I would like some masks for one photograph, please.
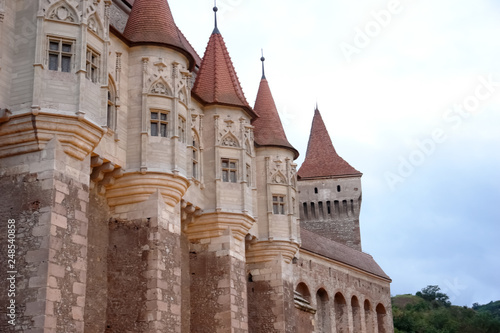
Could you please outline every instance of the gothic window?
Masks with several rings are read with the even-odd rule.
[[[330,215],[331,215],[331,202],[329,201],[327,201],[327,214]]]
[[[198,179],[199,175],[199,141],[197,135],[193,131],[192,154],[192,177],[196,179]]]
[[[167,137],[168,133],[168,112],[164,111],[154,110],[155,111],[151,111],[151,136],[154,136]]]
[[[339,184],[337,187],[337,192],[341,192],[341,187]]]
[[[113,130],[117,129],[116,128],[116,90],[113,84],[110,79],[108,88],[107,109],[107,127]]]
[[[95,83],[99,81],[99,68],[100,56],[97,52],[90,48],[87,48],[86,57],[86,78],[90,80]]]
[[[222,159],[221,163],[222,169],[222,178],[223,182],[227,182],[236,183],[237,181],[237,161],[235,160],[226,159]]]
[[[272,199],[273,201],[273,214],[281,215],[285,215],[285,196],[281,195],[273,195]]]
[[[48,66],[49,70],[64,72],[71,72],[74,43],[74,41],[72,40],[65,39],[49,37],[48,54]]]
[[[183,117],[179,116],[178,121],[178,130],[179,140],[184,143],[186,142],[186,121]]]

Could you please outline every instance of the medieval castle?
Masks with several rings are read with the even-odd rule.
[[[288,142],[263,70],[254,108],[245,98],[221,33],[216,25],[201,59],[175,24],[168,0],[0,0],[0,228],[1,332],[52,333],[152,332],[317,333],[393,333],[389,278],[369,254],[361,252],[359,217],[362,196],[361,173],[337,155],[319,111],[315,110],[305,161],[297,172],[297,150]]]

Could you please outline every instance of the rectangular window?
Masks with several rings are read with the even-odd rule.
[[[179,122],[178,126],[179,134],[178,132],[180,142],[186,143],[186,122],[184,118],[180,116],[179,115],[178,122]]]
[[[247,186],[250,187],[251,185],[251,168],[249,164],[246,164],[246,178]]]
[[[196,179],[198,178],[198,145],[197,140],[193,139],[192,150],[192,177]]]
[[[168,112],[164,111],[154,110],[156,111],[151,111],[151,136],[156,136],[167,137],[168,131]]]
[[[90,80],[95,83],[98,82],[99,74],[99,66],[100,56],[97,52],[90,48],[87,48],[86,61],[86,78]]]
[[[237,181],[237,161],[228,159],[222,159],[221,163],[222,169],[222,178],[223,182],[227,182],[236,183]]]
[[[72,61],[73,53],[73,49],[74,41],[58,38],[50,38],[48,48],[48,66],[49,70],[65,72],[71,72]]]
[[[285,213],[285,197],[282,195],[273,195],[272,199],[273,201],[273,214],[284,215]]]

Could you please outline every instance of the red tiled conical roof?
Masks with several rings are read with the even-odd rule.
[[[277,146],[287,148],[293,151],[296,159],[299,156],[298,152],[289,142],[284,131],[268,82],[264,76],[260,83],[254,108],[254,110],[259,117],[251,123],[255,127],[254,132],[254,137],[255,143],[259,146]]]
[[[348,163],[344,159],[338,155],[333,145],[320,113],[318,109],[316,108],[312,124],[307,151],[305,159],[298,172],[298,176],[303,179],[306,178],[311,178],[335,176],[361,176],[362,174]]]
[[[186,44],[187,40],[182,35],[175,23],[169,6],[167,0],[135,0],[128,19],[123,35],[133,44],[163,44],[171,47],[181,52],[187,56],[190,62],[190,68],[194,67],[196,56],[192,54],[193,51],[191,46]]]
[[[224,41],[220,33],[215,29],[210,38],[194,85],[192,91],[193,96],[206,105],[216,104],[240,107],[244,109],[254,118],[257,116],[249,105],[245,97],[235,70]]]

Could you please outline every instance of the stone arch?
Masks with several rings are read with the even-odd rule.
[[[229,131],[221,140],[221,142],[222,146],[231,147],[240,147],[238,139],[230,132]]]
[[[78,11],[70,3],[65,0],[60,0],[49,7],[46,13],[46,18],[48,19],[62,21],[62,22],[79,23],[79,18]]]
[[[99,13],[94,13],[88,18],[87,23],[88,30],[92,31],[93,32],[97,35],[101,37],[103,37],[103,32],[104,30],[102,22],[98,14]]]
[[[311,301],[311,294],[310,294],[308,286],[303,282],[300,282],[297,286],[295,291],[303,298],[308,302],[310,303]]]
[[[366,329],[366,333],[374,333],[374,324],[373,319],[372,306],[369,300],[367,298],[364,302],[365,322]]]
[[[172,88],[168,82],[166,82],[162,77],[151,84],[149,91],[150,94],[162,95],[170,97],[173,97]]]
[[[347,308],[346,301],[342,293],[338,292],[335,295],[334,299],[335,319],[337,331],[337,333],[348,333],[348,313]]]
[[[361,321],[361,311],[360,304],[357,297],[356,296],[352,296],[351,301],[351,306],[354,332],[361,332],[361,326],[362,328]]]
[[[388,333],[387,318],[387,313],[385,307],[380,303],[379,303],[376,308],[377,320],[378,333]]]
[[[317,325],[316,332],[321,333],[331,332],[330,304],[329,296],[325,289],[321,288],[316,292],[316,302],[317,310],[316,314],[317,318]]]
[[[278,184],[286,184],[286,178],[281,171],[277,171],[272,177],[272,182]]]

